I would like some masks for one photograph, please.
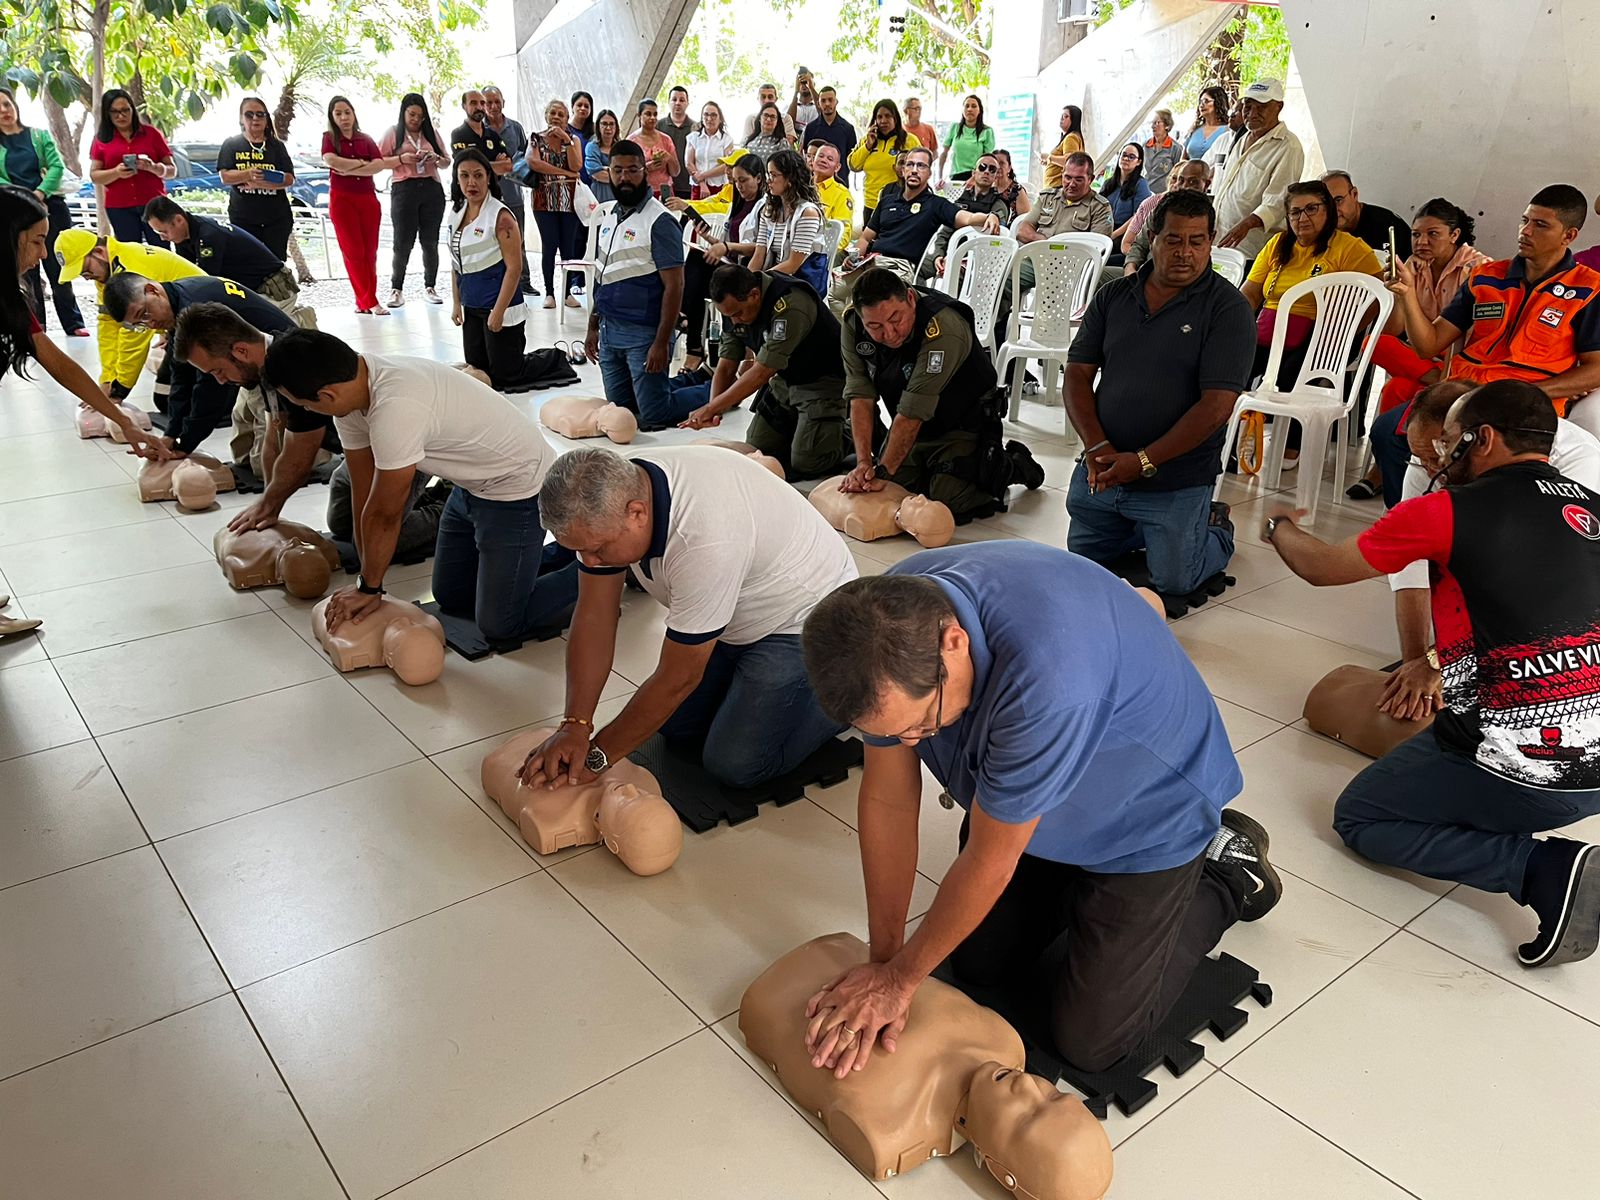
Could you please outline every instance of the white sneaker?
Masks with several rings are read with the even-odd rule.
[[[425,299],[429,304],[442,305],[443,301],[434,288],[427,288],[425,291]]]
[[[404,299],[402,292],[398,290],[392,290],[389,298],[388,305],[391,308],[403,307]]]

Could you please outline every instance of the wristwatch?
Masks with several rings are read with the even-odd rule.
[[[1157,466],[1149,457],[1145,449],[1141,449],[1136,452],[1141,466],[1140,476],[1147,479],[1154,477],[1157,472]]]
[[[1268,542],[1272,542],[1277,527],[1284,523],[1292,523],[1288,514],[1282,514],[1267,518],[1265,525],[1265,535]]]
[[[1441,663],[1435,646],[1429,646],[1425,655],[1426,660],[1431,668],[1437,671],[1441,670]]]
[[[594,774],[603,773],[610,765],[609,759],[604,750],[596,744],[592,743],[584,761],[585,769]]]
[[[384,589],[379,585],[372,585],[368,584],[363,575],[358,575],[358,581],[357,588],[360,593],[366,595],[380,595],[384,594]]]

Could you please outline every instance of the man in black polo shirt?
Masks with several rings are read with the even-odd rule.
[[[754,406],[745,439],[758,450],[779,460],[790,479],[823,477],[837,473],[848,450],[839,325],[820,298],[802,279],[771,272],[758,274],[739,264],[725,264],[712,273],[709,296],[724,318],[720,354],[708,404],[690,414],[684,425],[696,429],[718,425],[722,414],[764,389]],[[754,356],[753,362],[739,373],[747,353]]]
[[[1394,253],[1403,261],[1411,257],[1412,242],[1409,222],[1387,208],[1363,202],[1349,172],[1337,169],[1325,172],[1320,178],[1327,187],[1335,202],[1338,228],[1358,238],[1379,254]],[[1389,245],[1392,231],[1394,246]]]
[[[1446,488],[1403,502],[1359,536],[1331,546],[1295,527],[1292,513],[1279,509],[1266,522],[1264,534],[1296,574],[1318,586],[1356,582],[1424,560],[1431,564],[1432,615],[1445,702],[1432,727],[1406,741],[1354,778],[1335,804],[1333,826],[1350,848],[1372,861],[1510,896],[1538,917],[1538,934],[1517,951],[1525,967],[1550,966],[1589,957],[1600,940],[1600,847],[1565,838],[1532,836],[1600,812],[1600,495],[1558,472],[1548,461],[1557,428],[1556,414],[1541,388],[1527,381],[1497,380],[1460,397],[1446,415],[1442,442]]]
[[[471,89],[463,94],[462,105],[467,119],[451,132],[451,153],[455,155],[468,148],[478,148],[490,162],[497,176],[507,175],[513,170],[513,160],[506,140],[487,124],[487,101],[482,91]]]
[[[840,487],[845,492],[879,491],[889,481],[948,505],[959,524],[1003,509],[1008,486],[1017,481],[1032,489],[1042,485],[1045,473],[1021,442],[1002,443],[1001,414],[1003,406],[992,361],[977,338],[973,313],[967,305],[939,292],[908,287],[894,272],[875,266],[862,273],[852,289],[853,304],[842,322],[842,355],[857,464]],[[892,419],[886,437],[877,413],[880,398]]]
[[[854,256],[860,258],[872,251],[880,256],[879,266],[885,258],[902,260],[909,270],[913,270],[936,233],[943,227],[981,226],[986,234],[1000,231],[1000,221],[990,212],[964,212],[953,202],[930,190],[928,186],[932,168],[932,156],[925,148],[904,151],[897,159],[903,183],[883,188],[877,207],[858,238]]]
[[[1216,218],[1210,199],[1200,191],[1170,191],[1150,216],[1152,258],[1135,274],[1114,280],[1095,294],[1071,347],[1066,375],[1066,402],[1070,418],[1085,447],[1068,491],[1068,550],[1106,564],[1144,548],[1153,589],[1164,595],[1185,596],[1225,568],[1234,550],[1234,534],[1225,506],[1212,504],[1211,493],[1220,470],[1224,430],[1238,395],[1248,387],[1255,342],[1253,314],[1240,292],[1209,268]]]
[[[144,209],[145,222],[170,244],[175,253],[216,277],[229,279],[269,299],[293,317],[301,309],[298,284],[285,263],[249,231],[233,226],[225,226],[213,218],[188,212],[168,195],[153,198]],[[314,314],[307,308],[308,317],[301,322],[315,327]]]
[[[200,276],[162,285],[130,272],[114,276],[104,291],[103,304],[109,318],[127,327],[171,332],[183,310],[193,304],[212,302],[225,305],[262,334],[275,335],[298,327],[277,305],[231,280]],[[212,432],[228,422],[238,387],[197,370],[193,364],[179,361],[173,356],[168,404],[167,440],[171,448],[186,455],[195,450]]]

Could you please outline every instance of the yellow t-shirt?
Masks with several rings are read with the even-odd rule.
[[[823,206],[825,219],[842,221],[843,229],[840,241],[841,250],[848,243],[852,234],[853,216],[853,198],[849,190],[835,178],[826,180],[818,186],[818,192]]]
[[[892,149],[892,143],[880,141],[869,151],[864,138],[849,155],[848,164],[851,169],[864,172],[863,195],[864,208],[875,209],[883,187],[899,182],[894,168],[896,156],[905,151]],[[921,148],[922,144],[916,136],[907,133],[903,150]]]
[[[1290,288],[1315,276],[1344,271],[1381,277],[1382,268],[1372,248],[1355,236],[1343,231],[1336,231],[1322,255],[1314,254],[1314,247],[1296,245],[1288,262],[1280,266],[1277,261],[1277,247],[1281,238],[1293,236],[1286,233],[1274,234],[1256,258],[1246,279],[1262,287],[1265,308],[1276,310],[1280,299]],[[1316,301],[1308,295],[1295,304],[1291,314],[1312,318],[1316,316]]]
[[[1083,152],[1085,147],[1082,137],[1077,132],[1063,135],[1051,155],[1058,157],[1073,153]],[[1055,163],[1048,163],[1045,168],[1044,189],[1060,189],[1062,181],[1062,167]]]

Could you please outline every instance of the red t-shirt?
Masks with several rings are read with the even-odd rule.
[[[377,143],[364,133],[357,132],[352,138],[339,137],[336,144],[334,135],[330,132],[324,132],[320,149],[322,154],[334,153],[342,157],[370,161],[383,157]],[[372,176],[351,176],[330,172],[330,194],[349,195],[375,195],[375,182]]]
[[[126,154],[142,154],[159,163],[172,156],[170,148],[161,132],[150,124],[141,124],[138,134],[130,141],[116,135],[110,143],[97,140],[92,143],[89,155],[91,161],[99,168],[106,169],[121,163]],[[165,182],[152,172],[141,171],[131,178],[117,180],[105,186],[107,208],[142,208],[152,199],[166,192]]]
[[[29,311],[29,337],[42,333],[43,329],[35,316]]]

